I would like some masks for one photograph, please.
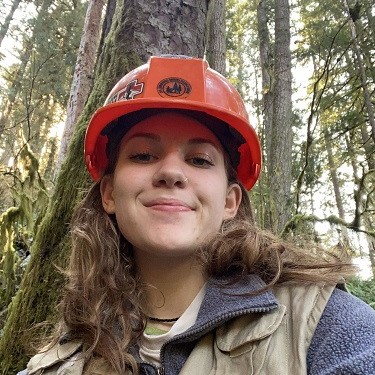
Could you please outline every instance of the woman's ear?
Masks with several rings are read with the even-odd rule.
[[[227,192],[226,200],[224,217],[223,220],[225,220],[233,218],[236,216],[242,197],[242,192],[241,188],[237,183],[233,183],[228,187]]]
[[[100,183],[100,189],[102,201],[102,204],[104,209],[107,214],[114,214],[115,212],[115,203],[113,197],[113,176],[111,175],[105,175],[102,179]]]

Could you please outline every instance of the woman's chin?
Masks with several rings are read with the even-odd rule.
[[[139,244],[136,246],[134,246],[135,251],[139,253],[143,253],[156,258],[158,257],[163,258],[173,258],[190,257],[196,253],[197,247],[197,243],[193,243],[186,241],[176,240],[175,242],[170,236],[168,240],[156,240],[148,242],[150,243]]]

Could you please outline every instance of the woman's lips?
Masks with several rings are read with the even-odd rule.
[[[145,206],[152,209],[157,211],[172,212],[185,212],[194,210],[190,206],[190,205],[183,201],[175,199],[165,199],[161,198],[163,199],[155,199],[145,203]]]

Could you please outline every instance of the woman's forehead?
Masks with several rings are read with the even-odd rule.
[[[236,169],[240,159],[240,155],[238,151],[239,146],[244,143],[244,139],[225,123],[203,112],[168,109],[162,109],[155,109],[143,110],[121,117],[106,128],[103,134],[107,137],[106,152],[108,161],[106,173],[110,173],[117,160],[119,149],[126,139],[136,132],[142,131],[151,133],[151,129],[161,131],[161,129],[171,137],[184,134],[189,131],[189,137],[197,137],[197,131],[201,132],[200,137],[204,131],[204,136],[219,145],[218,149],[223,152],[224,156],[228,158],[228,162]]]
[[[191,143],[200,143],[206,141],[213,144],[220,149],[222,148],[219,140],[213,132],[198,120],[181,113],[175,112],[164,112],[149,117],[134,125],[124,136],[121,143],[125,142],[130,139],[137,137],[149,138],[158,141],[165,137],[177,140],[187,141]]]

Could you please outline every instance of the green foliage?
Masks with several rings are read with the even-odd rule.
[[[10,187],[14,205],[0,215],[0,283],[1,287],[0,302],[0,311],[5,311],[17,289],[23,272],[21,265],[22,260],[28,256],[36,228],[35,223],[38,223],[38,216],[42,214],[48,201],[48,196],[43,182],[39,175],[38,169],[39,165],[38,161],[27,144],[26,144],[19,154],[17,162],[18,170],[13,175],[13,186]],[[4,324],[0,321],[0,327]],[[5,314],[0,315],[4,318]]]
[[[346,285],[351,293],[364,301],[368,304],[373,308],[375,309],[375,279],[369,280],[362,280],[358,278],[356,278],[352,280]]]
[[[310,108],[312,146],[307,157],[308,165],[304,178],[304,186],[314,194],[319,193],[324,196],[320,203],[322,208],[329,212],[337,210],[336,203],[330,196],[334,197],[333,190],[327,183],[331,184],[329,172],[333,168],[328,163],[326,148],[329,141],[335,173],[339,180],[335,187],[340,189],[345,210],[347,225],[352,220],[358,226],[359,216],[369,233],[373,233],[373,227],[364,219],[374,211],[374,174],[368,171],[374,168],[374,143],[371,139],[363,92],[362,81],[358,60],[353,43],[359,43],[361,57],[364,63],[365,73],[370,90],[374,91],[374,45],[368,41],[374,38],[373,7],[371,0],[363,0],[359,17],[355,24],[357,35],[356,41],[352,39],[349,17],[342,3],[333,1],[319,2],[312,0],[300,0],[299,7],[298,35],[295,42],[295,55],[300,64],[310,64],[313,69],[310,81],[309,93],[312,104]],[[325,184],[319,187],[319,182],[323,176]],[[355,1],[349,2],[349,6],[353,6]]]
[[[227,76],[236,87],[244,99],[249,102],[254,99],[254,93],[251,87],[251,81],[250,77],[254,72],[254,67],[258,65],[252,53],[251,49],[256,47],[256,35],[250,31],[256,27],[256,10],[251,2],[246,2],[231,0],[227,2],[226,15],[226,44],[227,50],[226,54],[228,62],[227,72]]]
[[[0,71],[1,77],[5,82],[0,93],[0,145],[5,151],[0,153],[0,163],[7,164],[9,158],[14,157],[22,150],[23,144],[19,139],[20,133],[24,136],[40,163],[42,173],[47,164],[50,154],[49,141],[51,127],[64,120],[64,112],[69,95],[71,82],[84,19],[86,0],[78,1],[42,0],[29,5],[30,17],[24,19],[22,25],[18,25],[17,37],[20,41],[13,53],[18,60],[9,67]]]

